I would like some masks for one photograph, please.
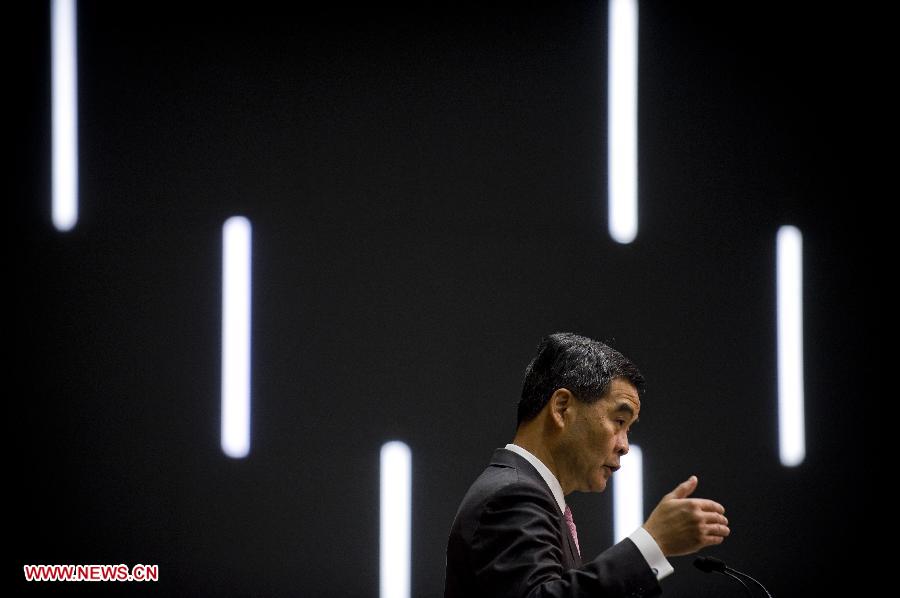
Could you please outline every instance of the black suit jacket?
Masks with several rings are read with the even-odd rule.
[[[535,468],[517,453],[499,448],[494,454],[491,463],[472,485],[462,501],[451,529],[447,550],[445,598],[486,598],[589,597],[596,598],[657,596],[662,592],[659,584],[646,561],[632,541],[625,539],[586,563],[582,562],[551,490]]]

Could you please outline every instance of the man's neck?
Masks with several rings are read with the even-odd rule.
[[[539,459],[550,471],[560,483],[565,494],[568,494],[565,483],[561,477],[552,452],[540,439],[535,438],[525,430],[520,427],[512,441],[512,443],[526,450]]]

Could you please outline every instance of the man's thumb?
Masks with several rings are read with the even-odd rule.
[[[666,498],[674,498],[676,499],[685,498],[691,495],[698,485],[698,478],[693,475],[680,484],[672,491],[666,495]]]

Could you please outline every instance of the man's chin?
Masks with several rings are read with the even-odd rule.
[[[607,480],[602,477],[598,480],[596,480],[591,491],[597,493],[601,493],[605,491],[607,487]]]
[[[606,490],[609,480],[612,475],[612,471],[605,466],[601,467],[594,479],[594,485],[593,492],[602,492]]]

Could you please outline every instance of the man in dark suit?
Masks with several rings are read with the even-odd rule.
[[[661,500],[642,527],[622,541],[592,559],[583,561],[578,544],[577,532],[564,496],[573,491],[602,492],[628,449],[627,433],[639,416],[643,377],[633,363],[606,344],[569,333],[557,333],[544,338],[526,372],[518,413],[518,427],[512,443],[496,450],[488,468],[477,478],[463,499],[451,529],[447,550],[445,598],[605,597],[632,597],[655,596],[661,594],[660,580],[674,570],[665,557],[693,553],[708,545],[720,544],[730,532],[723,507],[714,501],[690,497],[698,482],[693,475]]]

